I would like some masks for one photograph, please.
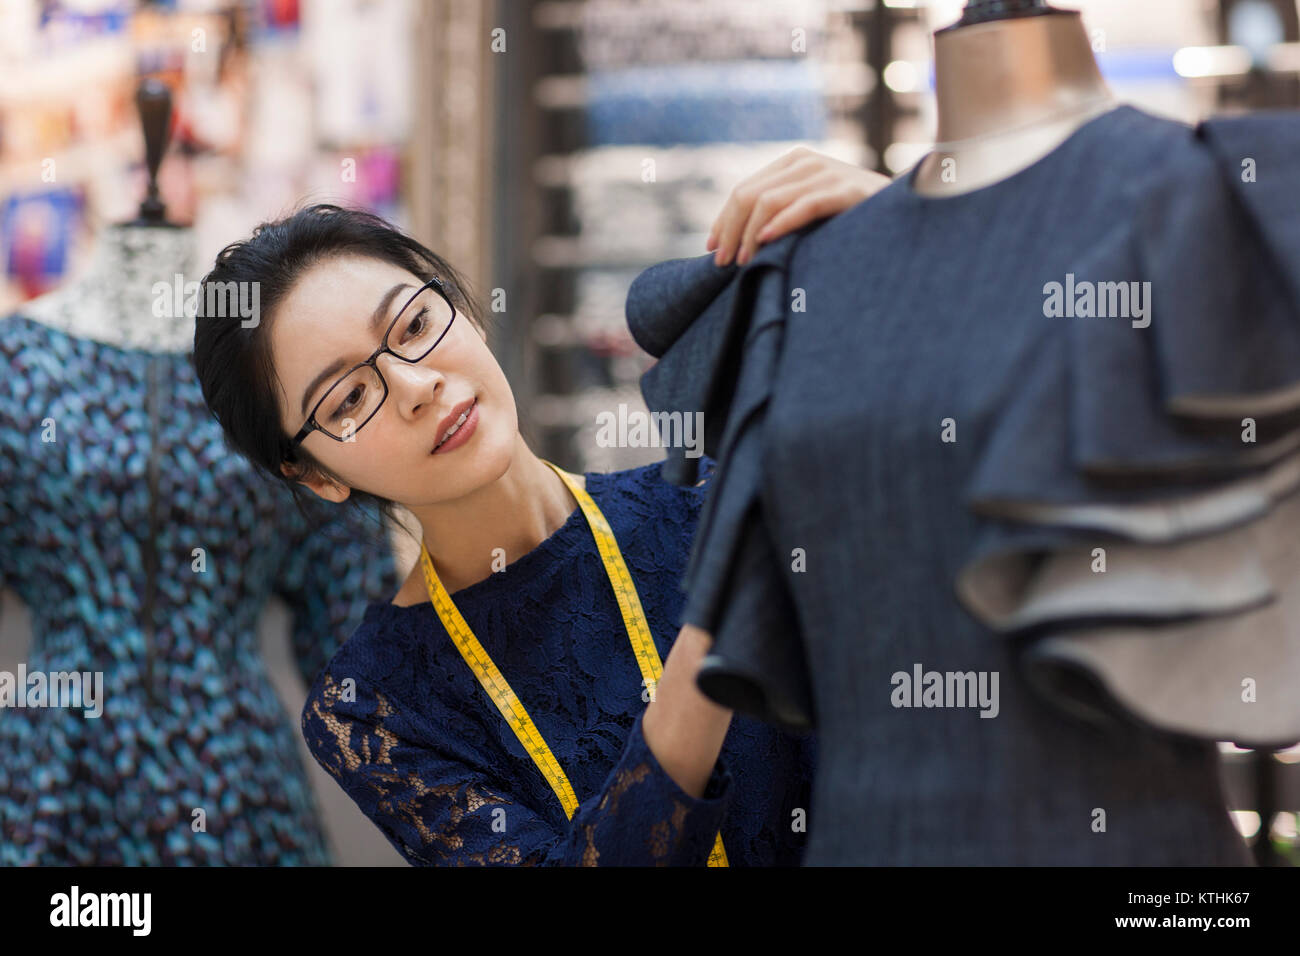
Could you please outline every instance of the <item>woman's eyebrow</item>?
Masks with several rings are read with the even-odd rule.
[[[377,332],[386,322],[387,314],[393,300],[402,290],[414,287],[407,283],[398,283],[384,294],[369,321],[369,329],[371,333]],[[347,365],[347,359],[338,359],[319,373],[308,386],[302,398],[301,414],[305,415],[311,397],[324,382],[344,369]]]

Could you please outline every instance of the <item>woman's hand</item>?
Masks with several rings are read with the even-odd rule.
[[[739,265],[747,263],[759,245],[793,231],[814,220],[834,215],[863,201],[891,182],[888,177],[837,160],[804,147],[796,147],[741,182],[734,188],[711,230],[706,249],[715,252],[715,264],[721,266],[734,261]]]

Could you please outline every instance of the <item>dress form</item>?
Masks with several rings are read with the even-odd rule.
[[[1026,151],[1020,130],[1103,94],[1076,16],[1044,12],[963,24],[937,36],[942,154],[929,159],[933,180],[952,194],[921,195],[915,175],[791,242],[768,245],[739,273],[725,273],[705,257],[662,264],[632,284],[626,313],[634,336],[657,360],[641,382],[649,409],[704,408],[706,452],[720,461],[709,508],[700,521],[684,619],[715,636],[697,682],[718,704],[819,733],[809,865],[953,865],[1245,863],[1249,856],[1224,807],[1216,740],[1290,745],[1300,727],[1300,710],[1274,719],[1241,691],[1239,674],[1266,674],[1286,689],[1281,660],[1296,660],[1295,614],[1280,599],[1298,578],[1293,568],[1260,571],[1269,599],[1242,597],[1239,614],[1211,613],[1189,624],[1188,601],[1171,601],[1168,614],[1089,596],[1013,626],[970,611],[967,568],[1022,555],[1025,587],[1004,576],[986,594],[1064,597],[1043,572],[1054,553],[1073,563],[1085,585],[1123,585],[1147,603],[1170,591],[1138,582],[1142,567],[1199,602],[1229,577],[1233,536],[1261,536],[1240,551],[1247,562],[1294,554],[1296,512],[1271,503],[1219,524],[1215,541],[1184,523],[1195,499],[1224,516],[1247,481],[1239,417],[1279,418],[1294,411],[1296,287],[1293,194],[1298,120],[1293,116],[1238,117],[1191,127],[1120,105]],[[1040,291],[1045,278],[1139,281],[1158,291],[1150,329],[1111,319],[1048,318]],[[1001,674],[997,719],[971,721],[942,699],[927,713],[885,693],[895,678],[945,659],[960,673]],[[1127,523],[1162,510],[1168,532],[1109,537],[1087,520],[1067,525],[1058,504],[1099,503]],[[1134,686],[1106,718],[1073,709],[1090,690]],[[1078,652],[1045,682],[1035,661],[1063,646]],[[1273,192],[1241,176],[1241,156],[1273,170]],[[1215,567],[1200,585],[1191,551],[1207,543]],[[1109,577],[1097,572],[1095,543],[1111,553]],[[958,158],[956,184],[941,179],[943,157]],[[975,178],[977,152],[987,143],[987,181]],[[1215,480],[1192,481],[1208,461],[1222,463]],[[804,312],[788,307],[795,289],[817,304]],[[1098,652],[1115,655],[1089,674],[1082,662]],[[1266,647],[1279,648],[1272,662],[1245,663]],[[1093,826],[1098,807],[1110,818],[1105,836]],[[1216,415],[1209,397],[1240,403]],[[939,434],[947,422],[975,441]],[[944,342],[943,368],[926,367]],[[1208,713],[1222,700],[1227,724]],[[1010,502],[1035,502],[1016,516]]]
[[[971,0],[961,21],[934,34],[938,122],[936,147],[917,166],[913,186],[921,195],[942,196],[972,191],[1009,176],[1047,154],[1086,121],[1114,104],[1113,96],[1101,76],[1079,13],[1054,9],[1037,2],[991,4]]]
[[[158,193],[157,172],[166,144],[171,111],[169,90],[159,81],[145,81],[136,95],[145,137],[148,186],[137,219],[108,227],[97,240],[86,273],[48,293],[24,303],[21,312],[28,317],[73,336],[87,338],[122,348],[183,353],[193,348],[194,316],[178,306],[174,283],[177,275],[190,277],[195,255],[194,230],[168,221]]]
[[[115,225],[109,227],[97,241],[86,273],[50,292],[22,304],[21,311],[26,316],[75,337],[87,338],[121,348],[168,352],[185,352],[193,348],[194,318],[187,310],[175,308],[174,275],[190,276],[194,258],[194,237],[191,228]],[[155,284],[165,281],[169,290],[164,294],[155,293]]]
[[[299,513],[286,489],[258,474],[250,461],[231,452],[204,399],[192,360],[193,320],[175,276],[192,274],[193,232],[166,222],[154,179],[165,146],[170,97],[148,80],[138,99],[143,120],[150,190],[135,221],[108,227],[97,240],[89,273],[21,307],[0,323],[0,356],[17,384],[0,394],[0,584],[13,590],[32,618],[27,673],[86,672],[102,684],[99,719],[85,719],[78,707],[0,708],[0,865],[327,865],[331,855],[299,747],[261,648],[262,612],[273,595],[290,609],[289,639],[297,677],[308,686],[359,621],[368,602],[388,597],[398,585],[389,545],[376,532],[374,516],[339,508],[318,519]],[[198,808],[206,814],[207,830],[192,827]]]

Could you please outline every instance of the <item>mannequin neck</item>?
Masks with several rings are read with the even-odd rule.
[[[914,182],[919,192],[940,194],[966,191],[999,180],[1045,155],[1094,114],[1099,103],[1111,104],[1114,100],[1102,77],[1079,13],[1068,10],[1044,15],[984,22],[941,31],[935,34],[936,95],[938,118],[936,151],[925,158]],[[942,182],[939,168],[942,157],[960,157],[958,182]]]
[[[86,272],[50,292],[22,304],[16,312],[74,336],[92,339],[122,348],[183,353],[193,348],[194,320],[191,309],[177,308],[176,276],[183,276],[182,282],[191,282],[195,250],[193,230],[186,228],[116,225],[107,227],[96,241]]]

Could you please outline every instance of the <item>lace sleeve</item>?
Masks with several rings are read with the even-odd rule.
[[[598,793],[581,802],[570,821],[565,821],[558,799],[547,814],[515,797],[492,776],[465,759],[450,757],[448,751],[460,749],[454,740],[439,746],[384,695],[362,678],[351,684],[328,669],[317,679],[303,711],[302,729],[311,753],[412,865],[609,865],[705,866],[730,799],[731,775],[720,757],[700,799],[685,793],[660,766],[642,736],[643,711],[634,724],[623,754]]]
[[[702,455],[701,459],[699,475],[700,479],[695,483],[695,487],[701,487],[709,484],[715,473],[716,469],[716,461],[707,455]]]

